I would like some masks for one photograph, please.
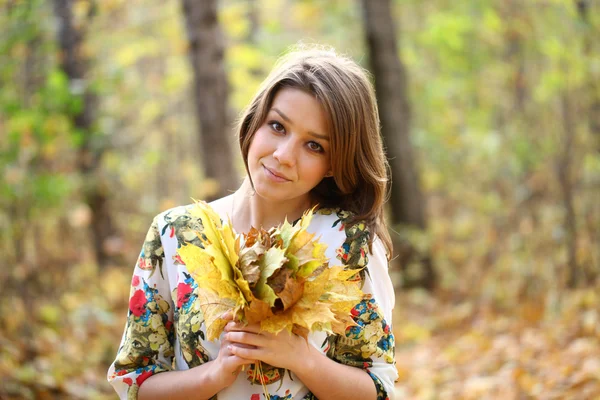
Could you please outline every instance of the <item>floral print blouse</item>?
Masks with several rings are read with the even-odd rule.
[[[203,316],[198,303],[197,285],[177,254],[177,249],[185,242],[199,244],[197,234],[203,230],[202,222],[188,212],[193,205],[172,208],[154,217],[135,267],[131,283],[129,307],[125,329],[117,355],[108,372],[108,379],[121,399],[136,399],[139,387],[148,377],[160,372],[193,368],[217,357],[221,343],[206,341]],[[345,224],[352,214],[338,209],[321,209],[314,214],[308,230],[329,246],[326,253],[331,265],[343,265],[352,269],[368,267],[361,271],[362,287],[365,297],[351,311],[357,325],[348,328],[345,335],[331,335],[321,332],[309,333],[309,343],[337,362],[365,370],[374,381],[378,400],[390,399],[397,374],[394,358],[394,339],[391,326],[394,292],[388,273],[388,266],[384,246],[376,236],[369,253],[368,240],[371,234],[363,223]],[[263,372],[271,399],[317,399],[292,372],[263,364]],[[227,400],[258,400],[264,398],[262,386],[254,380],[255,369],[251,367],[238,375],[233,384],[216,394],[212,399]],[[231,207],[232,195],[210,204],[223,220],[227,220]]]

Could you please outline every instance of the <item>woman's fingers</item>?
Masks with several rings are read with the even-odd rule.
[[[221,363],[224,367],[227,372],[233,375],[237,375],[243,365],[252,364],[255,360],[244,358],[237,354],[235,354],[235,350],[233,350],[233,347],[238,346],[242,348],[241,346],[248,347],[245,345],[239,344],[235,345],[225,340],[221,343],[221,349],[218,357]]]
[[[247,363],[252,363],[256,361],[258,355],[259,349],[253,348],[247,348],[236,345],[230,345],[229,351],[230,351],[232,355],[242,359],[243,360],[247,361]]]
[[[240,355],[231,353],[233,354],[230,356],[232,363],[237,366],[235,371],[239,372],[239,368],[243,365],[247,365],[256,362],[256,360],[248,358],[244,358]]]
[[[233,316],[232,311],[227,311],[221,315],[221,318],[225,320],[229,321],[233,320]]]
[[[260,347],[265,345],[265,337],[261,335],[255,333],[244,331],[230,331],[225,334],[225,339],[229,342],[234,343],[243,347],[253,348]]]
[[[236,346],[244,348],[250,348],[252,349],[257,347],[253,345],[249,345],[244,343],[235,343]]]

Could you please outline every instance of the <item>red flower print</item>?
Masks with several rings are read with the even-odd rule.
[[[175,231],[174,227],[171,227],[171,229],[169,237],[172,238],[173,238],[174,234],[175,236]]]
[[[260,395],[258,394],[252,394],[250,400],[260,400]]]
[[[140,281],[139,276],[135,275],[132,277],[132,281],[131,284],[133,287],[137,287],[139,285]]]
[[[129,307],[130,310],[135,316],[140,317],[144,312],[147,301],[145,294],[143,290],[140,289],[135,291],[132,297],[130,298]]]
[[[118,370],[116,373],[116,376],[120,376],[124,375],[128,373],[127,370],[123,369],[122,370]]]
[[[181,258],[179,254],[176,254],[173,258],[176,263],[183,265],[185,265],[185,264]]]
[[[123,379],[123,382],[129,386],[131,386],[133,383],[132,379],[129,377]]]
[[[192,290],[191,286],[187,285],[184,283],[179,283],[177,289],[178,294],[177,307],[181,308],[185,302],[189,299],[191,292],[192,294]]]
[[[136,382],[138,386],[142,386],[140,385],[148,378],[153,375],[153,371],[144,371],[136,378]]]

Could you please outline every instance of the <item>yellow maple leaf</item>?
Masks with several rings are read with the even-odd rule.
[[[239,239],[233,230],[231,221],[228,221],[228,224],[223,225],[221,229],[221,233],[220,237],[223,249],[229,261],[230,265],[235,266],[238,262],[240,250],[240,243]]]
[[[221,223],[219,216],[207,203],[200,201],[190,210],[190,214],[198,218],[202,221],[203,228],[202,232],[198,232],[197,234],[208,254],[213,257],[214,264],[220,272],[224,279],[233,279],[233,272],[231,266],[236,264],[238,255],[235,249],[236,238],[233,230],[227,225],[224,229]],[[228,251],[231,245],[232,251]]]
[[[288,248],[292,243],[297,234],[301,232],[308,234],[306,231],[312,219],[314,211],[316,207],[314,207],[311,209],[306,211],[301,218],[296,224],[292,225],[286,219],[282,225],[275,229],[275,234],[277,235],[282,239],[283,243],[283,248]]]
[[[227,322],[220,317],[227,311],[232,311],[234,315],[243,307],[247,304],[242,292],[232,279],[224,279],[220,270],[215,267],[214,259],[210,253],[192,244],[188,244],[181,247],[178,252],[182,260],[186,265],[187,269],[198,284],[199,301],[205,320],[208,341],[218,338],[224,326]]]

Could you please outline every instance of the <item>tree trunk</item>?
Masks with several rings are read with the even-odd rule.
[[[239,183],[234,166],[229,136],[231,131],[228,123],[227,112],[227,80],[224,65],[224,39],[218,21],[216,0],[182,0],[183,10],[189,44],[189,55],[194,77],[193,88],[196,104],[196,112],[200,137],[200,151],[206,179],[210,179],[218,184],[217,192],[209,195],[209,199],[223,196],[238,188]]]
[[[258,5],[257,0],[248,0],[248,12],[247,17],[249,22],[249,26],[248,33],[246,39],[247,42],[255,45],[257,42],[257,38],[260,24],[259,17],[260,10]]]
[[[596,150],[600,153],[600,85],[597,80],[593,78],[590,62],[587,72],[591,78],[588,84],[589,92],[589,119],[588,123],[590,132],[595,142]],[[583,44],[584,54],[588,57],[593,58],[596,48],[597,40],[594,40],[599,33],[594,31],[594,25],[590,23],[589,16],[590,9],[592,5],[589,0],[576,0],[576,5],[579,17],[585,30]]]
[[[563,141],[557,165],[557,173],[562,195],[565,212],[565,219],[564,223],[566,234],[566,242],[568,257],[568,279],[567,283],[568,287],[573,288],[584,281],[583,271],[578,268],[576,255],[577,245],[577,237],[576,218],[574,202],[573,187],[571,180],[572,158],[574,143],[574,121],[570,101],[566,93],[561,96],[561,115],[563,123]]]
[[[396,38],[396,31],[389,0],[363,0],[364,22],[371,69],[375,78],[375,84],[380,114],[382,131],[388,154],[393,180],[390,202],[391,210],[391,221],[393,225],[408,225],[423,230],[427,229],[424,198],[419,184],[418,171],[410,139],[411,121],[411,112],[408,93],[406,72],[398,54]],[[416,285],[432,288],[435,284],[436,278],[431,261],[431,254],[419,254],[421,270],[419,281]],[[414,261],[416,249],[409,244],[401,246],[400,257],[404,267]]]
[[[101,267],[109,263],[111,258],[105,249],[106,242],[115,232],[109,209],[107,190],[101,182],[99,171],[101,158],[104,151],[103,143],[93,138],[94,130],[95,113],[97,105],[97,97],[88,89],[89,83],[87,79],[87,64],[82,47],[86,34],[85,29],[89,24],[94,6],[90,4],[90,12],[85,23],[75,24],[72,9],[74,0],[53,0],[55,13],[58,21],[57,37],[61,52],[60,57],[62,69],[66,75],[72,88],[78,87],[83,89],[81,111],[73,117],[73,124],[83,135],[82,142],[78,150],[77,166],[82,176],[83,184],[84,200],[91,209],[92,216],[90,228],[97,262]]]
[[[582,115],[587,115],[588,120],[587,122],[589,131],[591,135],[591,143],[597,154],[600,155],[600,83],[596,73],[594,73],[592,60],[599,51],[597,38],[599,33],[596,25],[590,21],[590,14],[593,14],[593,5],[591,0],[576,0],[576,5],[579,17],[582,23],[583,35],[583,48],[585,56],[588,61],[586,71],[588,79],[582,94],[581,98],[585,99],[585,103]],[[597,249],[600,249],[600,236],[598,233],[600,224],[596,223],[598,215],[600,217],[600,201],[592,201],[589,205],[583,207],[581,214],[588,223],[588,233],[593,246]],[[586,283],[591,284],[594,279],[598,279],[600,272],[599,267],[587,269]],[[597,195],[600,191],[600,185],[596,183],[592,188],[592,193]],[[584,267],[580,265],[579,268]]]

